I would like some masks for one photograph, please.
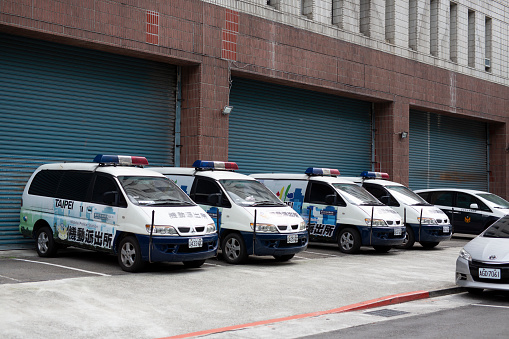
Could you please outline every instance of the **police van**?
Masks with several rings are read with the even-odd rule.
[[[301,215],[308,225],[310,241],[331,242],[337,242],[340,250],[345,253],[357,253],[361,246],[373,246],[378,252],[388,252],[392,246],[401,245],[405,238],[405,230],[400,216],[390,208],[385,206],[360,186],[351,181],[338,178],[339,173],[338,169],[314,168],[308,168],[304,174],[252,174],[251,176],[263,183],[283,201]]]
[[[437,207],[429,203],[402,184],[390,181],[387,173],[379,172],[363,171],[360,177],[352,178],[379,200],[386,205],[392,208],[401,215],[406,226],[406,238],[402,248],[411,248],[417,240],[424,248],[432,248],[438,245],[440,241],[450,240],[452,233],[452,228],[448,216]]]
[[[37,254],[42,257],[54,256],[59,248],[71,246],[117,254],[120,267],[125,271],[132,272],[141,270],[146,262],[183,262],[186,267],[200,267],[206,259],[213,257],[217,254],[218,236],[213,220],[170,180],[159,173],[140,168],[149,162],[143,157],[97,155],[92,163],[63,163],[45,164],[36,169],[28,181],[23,193],[19,229],[24,236],[35,238]]]
[[[211,216],[217,225],[223,257],[228,263],[238,264],[246,261],[248,255],[273,256],[279,261],[288,261],[297,253],[306,249],[308,242],[308,237],[305,223],[301,217],[290,208],[281,202],[275,195],[259,182],[248,176],[233,172],[239,168],[235,162],[204,161],[196,160],[192,168],[161,167],[151,169],[165,175],[171,179]]]

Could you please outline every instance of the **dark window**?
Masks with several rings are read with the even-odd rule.
[[[456,207],[461,208],[470,209],[471,204],[477,204],[479,210],[487,211],[491,211],[490,210],[484,203],[474,196],[466,193],[460,192],[457,193],[455,208]]]
[[[420,196],[425,200],[428,202],[430,202],[430,193],[426,192],[419,192],[421,193],[416,193]]]
[[[115,181],[112,177],[106,175],[98,174],[95,180],[92,196],[92,202],[101,204],[112,205],[117,205],[121,207],[127,207],[126,201],[122,193],[119,189]],[[109,192],[109,196],[104,194]],[[116,199],[111,199],[114,197]]]
[[[363,187],[376,198],[384,204],[390,206],[399,206],[399,204],[386,189],[377,185],[372,184],[368,184],[364,183]]]
[[[28,193],[32,195],[37,195],[51,197],[56,197],[56,192],[61,178],[63,174],[63,171],[57,170],[42,170],[36,174],[30,186]]]
[[[92,172],[70,171],[64,171],[57,191],[57,197],[63,199],[81,201],[87,201],[87,194],[90,187],[91,182],[93,174]]]
[[[218,202],[213,205],[230,205],[223,199],[223,195],[220,186],[214,181],[209,179],[203,178],[196,178],[192,189],[191,198],[198,204],[202,204],[211,205],[209,198],[209,196],[214,195],[214,194],[218,195],[216,201]]]
[[[326,204],[326,197],[329,195],[336,195],[336,194],[333,188],[327,184],[320,183],[316,182],[311,182],[313,183],[309,183],[310,187],[308,190],[308,202],[311,203]]]
[[[436,192],[432,192],[428,201],[430,203],[435,205],[448,206],[453,206],[453,198],[454,192],[444,191],[440,191]]]

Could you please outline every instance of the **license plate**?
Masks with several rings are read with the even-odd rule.
[[[493,279],[501,279],[501,270],[499,269],[495,269],[479,268],[479,276],[480,278]]]
[[[191,248],[198,248],[203,246],[203,239],[201,238],[190,238],[189,240],[188,247]]]
[[[443,226],[443,233],[449,233],[450,229],[450,227],[448,226]]]
[[[394,229],[394,234],[395,236],[400,235],[402,234],[402,230],[401,228],[398,228]]]
[[[297,243],[298,241],[298,235],[296,234],[290,234],[288,235],[287,236],[287,243]]]

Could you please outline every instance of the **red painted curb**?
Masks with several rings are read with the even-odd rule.
[[[327,314],[340,313],[354,311],[383,306],[400,303],[422,299],[429,298],[430,295],[428,291],[415,291],[413,292],[403,293],[379,298],[325,311],[321,311],[303,314],[280,318],[264,320],[251,323],[236,325],[220,328],[201,331],[184,334],[169,337],[159,338],[162,339],[179,339],[225,332],[235,330],[270,324],[299,319],[314,317]]]

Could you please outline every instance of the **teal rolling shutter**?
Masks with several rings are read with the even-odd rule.
[[[65,161],[92,161],[96,154],[112,154],[145,156],[151,165],[172,165],[174,160],[175,91],[176,85],[176,67],[155,62],[9,35],[0,34],[0,140],[2,152],[0,202],[0,248],[17,247],[26,241],[22,240],[18,230],[20,199],[24,185],[35,168],[43,163]]]
[[[359,175],[362,171],[371,169],[371,132],[370,103],[317,92],[239,78],[233,78],[229,104],[234,107],[229,118],[229,160],[237,162],[242,173],[278,172],[303,173],[309,167],[338,168],[342,175]]]
[[[486,123],[425,112],[411,111],[409,136],[410,146],[409,170],[410,174],[409,183],[411,189],[440,188],[448,187],[488,190],[487,161],[487,127]]]

